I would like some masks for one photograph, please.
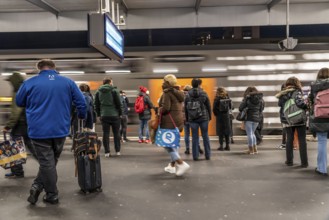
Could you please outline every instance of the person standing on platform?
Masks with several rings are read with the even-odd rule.
[[[257,91],[256,87],[248,87],[245,92],[244,95],[242,102],[239,107],[239,111],[242,112],[245,108],[249,109],[247,111],[245,123],[245,129],[247,134],[248,140],[248,150],[245,152],[248,154],[256,154],[258,153],[257,146],[257,142],[255,134],[255,131],[261,119],[264,108],[263,94]]]
[[[121,141],[123,142],[127,142],[129,141],[127,137],[127,133],[128,115],[128,109],[129,101],[124,91],[120,91],[120,100],[122,104],[122,113],[121,122],[120,133]]]
[[[10,82],[13,88],[12,101],[10,114],[8,122],[4,126],[3,132],[7,132],[11,131],[10,134],[13,137],[23,137],[24,143],[27,148],[36,160],[36,153],[33,145],[30,138],[28,137],[27,130],[27,124],[26,119],[25,108],[21,108],[17,106],[15,102],[16,98],[16,94],[20,87],[24,81],[24,79],[20,73],[14,72],[10,77],[5,80]],[[20,178],[24,177],[24,172],[22,164],[11,167],[11,172],[4,175],[7,178]]]
[[[39,164],[39,172],[30,189],[30,195],[27,200],[32,204],[36,203],[41,192],[45,190],[46,193],[43,198],[43,201],[52,204],[56,204],[59,202],[57,185],[57,174],[56,165],[63,149],[65,138],[69,135],[70,121],[72,102],[76,106],[78,113],[78,117],[82,119],[86,118],[86,106],[85,99],[75,82],[68,78],[59,75],[55,68],[55,64],[52,60],[44,59],[37,63],[39,74],[25,81],[20,88],[16,96],[16,104],[21,107],[25,107],[28,127],[28,134],[35,148]]]
[[[294,134],[296,130],[297,132],[299,144],[299,149],[301,161],[301,168],[307,168],[308,166],[307,148],[306,137],[306,113],[303,117],[298,123],[293,124],[288,124],[286,128],[287,133],[286,154],[286,159],[285,164],[288,166],[293,166],[293,148]],[[280,96],[276,96],[279,98],[279,107],[284,108],[287,101],[293,99],[295,104],[300,110],[297,112],[306,111],[308,107],[303,98],[302,87],[301,83],[297,77],[291,77],[286,80],[285,85],[286,85],[285,90],[281,91]],[[287,117],[286,119],[289,123],[289,119]]]
[[[147,93],[147,88],[142,86],[139,87],[140,91],[139,95],[137,98],[135,104],[135,111],[137,107],[140,108],[142,104],[142,108],[141,112],[138,112],[139,116],[140,123],[139,130],[139,138],[138,142],[141,143],[145,142],[146,144],[150,143],[150,136],[148,126],[148,122],[151,118],[151,109],[155,108],[154,107]],[[145,131],[145,141],[144,138],[144,129]],[[140,101],[140,102],[137,101],[141,100]]]
[[[207,94],[201,89],[202,80],[198,78],[194,78],[191,83],[193,88],[188,92],[188,97],[184,100],[185,112],[185,116],[190,125],[192,132],[192,150],[193,158],[196,162],[199,157],[199,134],[198,132],[200,127],[204,145],[205,151],[205,156],[206,160],[210,160],[211,152],[210,143],[208,133],[208,126],[211,119],[211,108],[210,101]]]
[[[229,151],[230,149],[229,143],[230,143],[231,124],[230,121],[230,109],[232,109],[232,104],[231,100],[228,95],[227,91],[222,87],[219,87],[217,90],[213,105],[213,112],[216,117],[216,132],[219,138],[219,142],[220,146],[219,146],[218,150],[222,151],[224,150]],[[225,148],[223,147],[224,137],[225,139]]]
[[[122,114],[122,105],[120,100],[120,96],[119,92],[117,88],[113,86],[113,80],[109,77],[105,77],[103,81],[103,85],[99,87],[95,95],[94,103],[97,116],[100,120],[102,124],[103,134],[103,143],[105,150],[105,157],[111,157],[110,150],[110,137],[109,139],[110,131],[110,127],[112,127],[112,131],[113,135],[115,151],[117,156],[121,156],[120,149],[121,151],[120,134],[120,121]]]
[[[318,146],[317,166],[315,170],[316,173],[324,176],[328,176],[327,167],[327,148],[329,129],[329,68],[323,68],[319,70],[316,81],[311,84],[311,92],[309,96],[309,102],[311,110],[310,111],[310,128],[313,133],[315,133],[318,139],[317,148]]]

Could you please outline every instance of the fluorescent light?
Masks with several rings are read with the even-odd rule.
[[[303,54],[302,57],[307,60],[329,60],[329,53],[313,53],[309,54]]]
[[[70,75],[83,74],[86,72],[82,71],[59,71],[60,74]]]
[[[322,68],[323,67],[327,67],[329,66],[329,62],[307,62],[305,63],[299,63],[297,64],[297,68],[300,70],[318,70]]]
[[[107,70],[109,71],[105,71],[105,73],[131,73],[131,70]]]
[[[242,70],[259,71],[267,71],[284,70],[295,70],[297,66],[296,64],[267,64],[263,65],[246,65],[228,66],[229,71],[230,70]]]
[[[299,80],[304,81],[308,81],[316,79],[316,73],[311,73],[295,74],[289,73],[291,74],[281,74],[263,75],[254,75],[236,76],[229,76],[228,79],[230,81],[284,81],[288,79],[289,77],[296,76]]]
[[[14,73],[1,73],[2,76],[10,76]],[[20,72],[21,75],[26,75],[26,73]]]
[[[241,60],[245,60],[245,57],[240,57],[242,56],[238,57],[217,57],[216,59],[220,61],[232,61]]]
[[[178,69],[153,69],[153,73],[177,73],[178,71]]]
[[[274,95],[272,96],[264,96],[263,98],[265,102],[276,102],[277,104],[278,100]],[[244,97],[231,97],[232,102],[236,102],[238,103],[242,102],[243,98]],[[244,90],[246,89],[242,90],[242,91],[246,91]],[[247,88],[246,86],[245,88]],[[257,86],[256,88],[258,88]]]
[[[227,68],[202,68],[202,72],[223,72],[227,71]]]
[[[280,91],[281,89],[281,85],[273,86],[267,85],[263,85],[265,86],[256,86],[257,90],[261,92],[268,91]],[[241,91],[241,92],[246,90],[249,87],[247,86],[235,86],[233,87],[226,87],[226,90],[229,91],[235,92],[237,91]]]

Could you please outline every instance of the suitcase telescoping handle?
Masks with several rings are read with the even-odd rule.
[[[83,132],[84,128],[84,119],[78,119],[78,130],[80,133]]]
[[[7,141],[7,131],[3,131],[4,141]]]

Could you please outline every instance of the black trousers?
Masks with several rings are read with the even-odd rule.
[[[45,139],[32,139],[32,141],[36,151],[39,164],[39,170],[37,176],[33,182],[32,187],[40,190],[40,191],[44,189],[47,195],[58,195],[57,184],[57,173],[56,166],[59,158],[63,149],[63,146],[65,141],[65,137],[61,138]]]
[[[287,131],[286,127],[283,127],[282,132],[282,144],[286,145],[287,139]]]
[[[127,138],[127,129],[128,117],[127,115],[123,115],[121,118],[121,122],[120,133],[120,137],[124,139],[125,141]]]
[[[306,126],[304,125],[302,126],[286,127],[287,134],[286,153],[286,158],[288,163],[293,163],[293,144],[294,134],[295,130],[297,130],[299,143],[299,148],[301,163],[303,165],[308,165],[307,147],[306,138]]]
[[[120,128],[120,117],[118,116],[103,116],[101,117],[103,132],[103,144],[105,149],[105,153],[109,153],[110,151],[110,143],[109,139],[110,133],[110,127],[112,127],[112,130],[114,141],[115,150],[116,152],[120,152],[121,145],[120,140],[120,132],[119,134]]]
[[[219,143],[221,147],[223,146],[224,138],[225,136],[225,141],[226,147],[229,147],[229,135],[219,135]]]
[[[30,138],[26,135],[24,135],[23,137],[22,135],[24,142],[25,146],[27,149],[36,160],[37,158],[37,157],[35,149],[32,143]],[[23,176],[24,174],[23,165],[21,164],[19,165],[18,165],[11,167],[11,171],[14,175],[19,176]]]

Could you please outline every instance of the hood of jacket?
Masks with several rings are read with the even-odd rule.
[[[16,72],[15,72],[6,80],[10,82],[13,87],[15,93],[16,92],[19,90],[19,89],[21,85],[24,81],[24,79],[20,73]]]
[[[286,88],[275,95],[275,97],[279,99],[281,97],[288,94],[289,93],[294,91],[297,89],[294,87],[290,87],[290,86]]]
[[[163,92],[166,93],[170,93],[174,96],[176,97],[176,98],[179,102],[183,102],[185,97],[184,92],[183,92],[179,90],[179,86],[174,86],[168,85],[170,86],[166,86],[164,87],[163,85]]]
[[[99,91],[103,93],[107,93],[114,89],[115,87],[111,85],[107,84],[103,85],[99,88]]]
[[[263,95],[262,93],[258,92],[253,92],[248,95],[248,96],[251,103],[256,105],[260,103],[262,101]]]
[[[314,82],[311,84],[311,88],[313,93],[316,93],[323,90],[329,89],[329,77],[328,79],[324,79],[318,80]]]
[[[190,90],[189,89],[188,94],[189,96],[195,98],[197,98],[201,96],[201,92],[202,90],[198,88],[194,88]]]

